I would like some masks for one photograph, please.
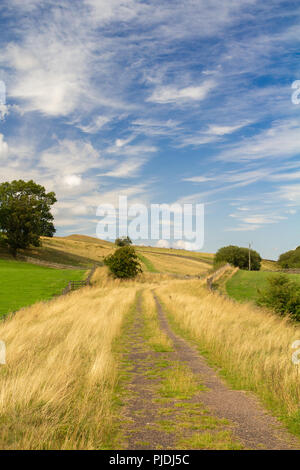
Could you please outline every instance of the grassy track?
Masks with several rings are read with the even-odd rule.
[[[155,272],[155,273],[159,272],[154,266],[152,262],[147,258],[141,254],[137,252],[137,255],[140,260],[145,266],[148,272]]]
[[[252,271],[253,272],[239,270],[227,283],[226,288],[227,294],[232,298],[238,301],[247,301],[251,300],[256,301],[259,294],[258,290],[262,290],[266,287],[268,278],[272,276],[275,276],[279,274],[269,272],[259,271],[258,272]],[[287,274],[289,278],[296,281],[300,283],[300,275],[296,274]]]
[[[16,261],[0,260],[0,277],[1,281],[0,298],[0,316],[9,312],[17,310],[25,306],[31,305],[38,301],[50,299],[53,295],[61,293],[69,280],[82,280],[86,272],[82,270],[61,270],[44,267]]]

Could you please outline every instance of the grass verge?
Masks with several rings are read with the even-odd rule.
[[[116,388],[120,384],[118,363],[114,349],[115,340],[121,335],[124,319],[135,300],[136,287],[116,287],[107,288],[86,288],[44,304],[38,304],[22,310],[11,319],[0,324],[0,337],[7,345],[7,365],[0,365],[0,449],[100,449],[109,447],[112,443],[115,435],[117,395]]]
[[[210,293],[198,283],[198,291],[194,280],[183,285],[173,281],[157,289],[158,293],[168,315],[173,328],[181,335],[197,344],[199,351],[209,359],[210,364],[221,368],[221,372],[234,388],[253,391],[262,399],[269,409],[283,421],[294,434],[300,435],[300,415],[299,411],[300,391],[299,378],[297,368],[292,362],[292,345],[295,340],[300,339],[300,326],[291,323],[286,319],[249,304],[238,304],[223,296]]]

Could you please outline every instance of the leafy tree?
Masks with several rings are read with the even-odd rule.
[[[287,275],[282,274],[269,277],[267,289],[260,293],[258,300],[258,304],[267,306],[281,315],[291,315],[295,319],[299,321],[300,319],[300,285],[296,282],[289,279]]]
[[[51,206],[56,202],[54,191],[47,193],[44,187],[39,185],[32,181],[15,180],[10,183],[7,182],[0,184],[0,231],[14,257],[18,249],[25,249],[31,245],[35,246],[39,246],[39,242],[40,236],[45,236],[52,237],[55,232],[53,222],[53,217],[50,211]]]
[[[215,256],[214,263],[217,264],[224,262],[230,263],[232,265],[240,268],[241,269],[249,269],[249,250],[250,249],[231,245],[219,249]],[[254,271],[260,270],[261,264],[261,258],[259,254],[254,250],[250,250],[251,270],[256,270]]]
[[[300,247],[298,246],[295,250],[291,250],[280,255],[278,262],[283,269],[285,269],[300,268]]]
[[[132,241],[129,236],[125,237],[118,238],[115,240],[115,244],[120,247],[127,246],[131,245],[132,243]]]
[[[119,278],[133,278],[137,276],[142,271],[140,263],[137,255],[133,247],[128,246],[124,246],[116,250],[115,253],[104,258],[104,262],[109,268],[114,277]]]

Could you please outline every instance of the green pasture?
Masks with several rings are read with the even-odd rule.
[[[227,281],[226,286],[226,290],[228,295],[238,301],[245,301],[249,300],[256,301],[259,295],[258,290],[264,290],[267,285],[267,279],[272,276],[276,276],[279,274],[275,272],[274,273],[262,271],[250,271],[239,270],[234,276]],[[285,274],[291,279],[300,283],[300,274]]]
[[[15,261],[11,261],[0,259],[0,317],[7,313],[12,312],[41,300],[47,300],[61,292],[70,280],[80,280],[84,278],[85,274],[85,270],[72,270],[54,269],[22,262]]]

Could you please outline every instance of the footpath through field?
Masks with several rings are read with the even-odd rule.
[[[129,377],[127,381],[124,413],[122,418],[123,438],[122,447],[126,449],[285,449],[299,448],[298,440],[289,434],[274,417],[267,412],[252,395],[242,391],[231,390],[218,375],[216,371],[207,365],[206,361],[193,346],[173,332],[168,322],[167,317],[157,296],[148,289],[144,289],[137,303],[135,314],[127,331],[126,343],[127,351],[125,355],[124,363],[129,369]]]

